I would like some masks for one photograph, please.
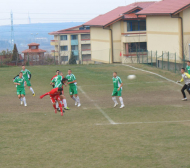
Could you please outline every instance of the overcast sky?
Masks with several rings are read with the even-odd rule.
[[[73,1],[65,0],[4,0],[6,1],[1,0],[0,3],[0,25],[10,25],[11,23],[10,14],[12,9],[13,17],[13,23],[16,24],[29,24],[28,13],[31,20],[31,23],[42,23],[65,22],[70,21],[77,22],[75,21],[81,22],[85,22],[99,15],[99,14],[103,14],[119,6],[124,6],[135,2],[142,1],[152,1],[150,0],[71,0]]]

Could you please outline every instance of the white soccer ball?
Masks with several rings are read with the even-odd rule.
[[[129,75],[127,78],[131,80],[135,79],[136,77],[136,75]]]

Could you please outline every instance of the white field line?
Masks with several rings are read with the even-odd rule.
[[[178,121],[160,121],[146,122],[132,122],[120,123],[116,123],[113,125],[125,125],[140,124],[152,124],[167,123],[177,123],[190,122],[190,120],[182,120]],[[109,124],[95,124],[98,125],[111,125]]]
[[[163,76],[153,72],[145,70],[138,68],[128,65],[121,64],[124,66],[131,67],[131,68],[145,72],[158,76],[161,78],[162,78],[170,82],[174,83],[178,85],[183,86],[183,85],[174,81]]]
[[[103,115],[109,122],[109,123],[113,125],[116,124],[103,110],[95,103],[93,103],[94,105]],[[80,86],[78,86],[78,89],[84,94],[87,99],[93,102],[93,100],[84,92]]]

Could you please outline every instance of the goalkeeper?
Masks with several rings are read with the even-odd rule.
[[[187,96],[186,98],[185,90],[187,90],[190,95],[190,75],[187,73],[186,73],[184,68],[181,68],[182,79],[180,81],[176,81],[179,83],[183,82],[184,80],[185,84],[181,90],[182,94],[183,94],[183,98],[182,101],[187,101]]]

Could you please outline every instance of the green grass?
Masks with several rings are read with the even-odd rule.
[[[32,86],[36,93],[36,97],[32,97],[31,92],[26,87],[26,98],[28,107],[20,106],[19,101],[16,95],[16,89],[11,79],[20,71],[21,67],[8,67],[0,68],[1,79],[0,102],[0,167],[5,168],[63,168],[126,168],[152,167],[161,168],[185,168],[190,167],[189,153],[190,143],[190,135],[189,130],[190,126],[190,122],[185,120],[190,120],[189,111],[189,101],[185,102],[179,101],[182,97],[179,86],[154,75],[139,71],[131,68],[115,64],[117,65],[100,65],[66,66],[46,66],[26,67],[32,72]],[[41,100],[38,97],[53,88],[49,85],[51,77],[55,75],[55,70],[60,69],[66,76],[68,68],[71,68],[77,79],[78,85],[87,95],[78,90],[82,105],[80,108],[75,107],[73,100],[69,98],[68,86],[64,88],[70,110],[61,117],[60,113],[54,114],[52,106],[48,96]],[[114,108],[111,98],[112,88],[112,72],[116,70],[124,83],[123,92],[123,98],[126,106],[124,109]],[[133,66],[154,72],[176,81],[180,79],[180,75],[143,65],[134,65]],[[115,123],[123,123],[118,125],[111,125],[108,121],[96,107],[95,102]],[[135,80],[128,80],[127,76],[134,73],[137,77]]]

